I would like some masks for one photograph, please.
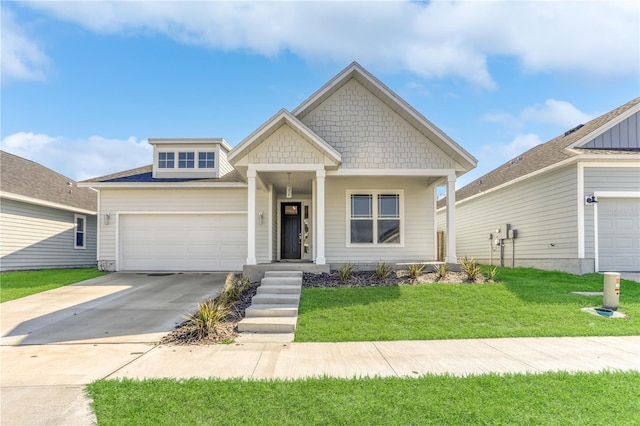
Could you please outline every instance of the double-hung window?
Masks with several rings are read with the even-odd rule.
[[[74,239],[74,249],[86,249],[86,215],[79,215],[75,214]]]
[[[388,191],[375,192],[364,191],[351,193],[349,197],[349,244],[371,244],[376,245],[401,244],[401,193],[393,191]]]
[[[195,156],[194,152],[179,152],[178,155],[178,168],[194,168],[195,166]]]

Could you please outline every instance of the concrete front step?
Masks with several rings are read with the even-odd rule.
[[[295,304],[299,306],[300,294],[278,294],[267,293],[263,294],[256,294],[252,299],[252,304]]]
[[[261,280],[261,285],[302,285],[302,277],[266,277]]]
[[[300,294],[301,290],[301,285],[260,285],[257,289],[257,294]]]
[[[242,332],[280,333],[291,333],[295,331],[297,321],[297,317],[261,317],[257,318],[245,318],[238,323],[238,331]]]
[[[265,278],[282,277],[295,277],[302,278],[303,276],[303,272],[301,271],[266,271],[265,274]]]
[[[260,317],[297,317],[298,313],[298,304],[256,304],[254,303],[244,311],[247,318]]]

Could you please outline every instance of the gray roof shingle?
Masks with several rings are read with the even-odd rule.
[[[83,181],[81,183],[156,183],[179,182],[210,182],[233,183],[245,183],[240,173],[234,170],[219,178],[152,178],[152,165],[145,166],[112,174]]]
[[[37,163],[0,150],[0,190],[5,192],[80,209],[92,211],[97,211],[97,193],[89,188],[78,188],[75,181]]]

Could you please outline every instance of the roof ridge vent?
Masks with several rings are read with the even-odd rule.
[[[564,136],[567,136],[572,133],[578,130],[584,126],[584,124],[580,124],[570,129],[564,133]]]

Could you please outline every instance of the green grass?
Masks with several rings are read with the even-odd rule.
[[[570,291],[603,291],[603,277],[598,274],[578,276],[560,272],[550,272],[527,268],[500,268],[498,275],[499,283],[477,284],[428,284],[382,287],[350,288],[303,288],[295,338],[297,342],[320,341],[326,342],[353,341],[428,340],[435,339],[563,336],[640,335],[640,284],[622,279],[619,311],[629,315],[628,320],[602,318],[581,312],[579,308],[602,306],[602,296],[593,297],[574,295]]]
[[[179,381],[163,379],[141,381],[125,380],[102,380],[87,386],[99,425],[196,425],[314,425],[413,425],[436,424],[503,425],[534,424],[578,425],[604,423],[619,425],[638,424],[640,377],[639,372],[613,373],[604,372],[596,374],[547,373],[538,375],[491,375],[460,377],[444,376],[429,376],[405,379],[396,378],[346,379],[323,378],[292,381],[259,381],[194,379]]]
[[[0,274],[0,302],[5,302],[48,290],[100,276],[106,273],[98,271],[96,267],[88,269],[55,269],[31,271],[7,272]]]

